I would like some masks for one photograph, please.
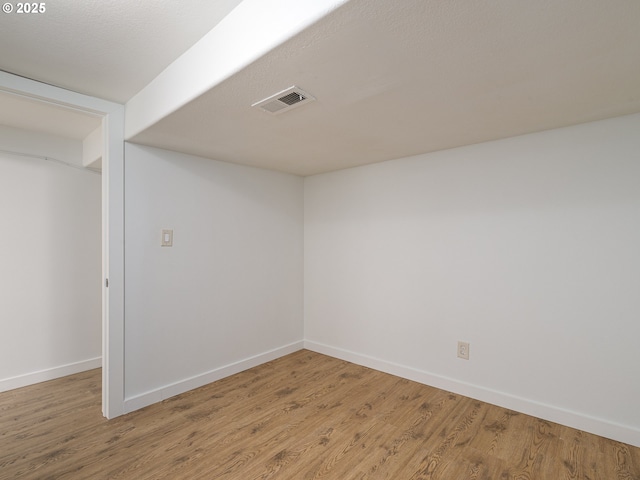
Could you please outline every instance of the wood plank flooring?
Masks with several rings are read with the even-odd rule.
[[[626,445],[315,353],[304,350],[110,421],[101,417],[100,369],[0,394],[0,479],[176,479],[303,480],[394,479],[398,480],[451,479],[533,480],[538,479],[640,480],[640,449]]]

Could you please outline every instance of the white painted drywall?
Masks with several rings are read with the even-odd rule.
[[[309,347],[431,382],[440,386],[608,436],[640,445],[640,347],[640,115],[632,115],[305,178],[305,340]],[[456,341],[470,341],[470,361],[456,359]]]
[[[126,103],[125,137],[129,140],[169,114],[196,98],[244,68],[278,45],[299,33],[348,0],[272,0],[268,2],[261,0],[244,0],[210,31],[166,68],[151,82]]]
[[[82,162],[83,166],[100,170],[102,167],[102,160],[104,148],[103,147],[103,128],[99,127],[82,140],[83,149]]]
[[[0,241],[0,390],[6,390],[86,369],[100,366],[101,346],[101,179],[99,175],[82,169],[82,142],[0,126]],[[76,168],[52,161],[6,153],[6,150],[49,157],[74,164]]]
[[[195,386],[189,379],[201,378],[203,383],[212,380],[208,373],[299,343],[303,340],[303,179],[296,176],[225,163],[133,144],[125,144],[125,397],[132,409]],[[162,229],[173,229],[173,247],[160,247]]]

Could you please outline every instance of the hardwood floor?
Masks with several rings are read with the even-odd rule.
[[[304,480],[390,479],[405,480],[432,479],[539,479],[640,480],[640,449],[514,412],[315,353],[304,350],[111,421],[102,418],[100,410],[100,370],[95,370],[0,394],[0,479],[255,479]]]

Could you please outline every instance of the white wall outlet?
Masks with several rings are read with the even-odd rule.
[[[457,356],[462,359],[469,360],[469,343],[467,342],[458,341],[457,352]]]
[[[163,229],[162,231],[161,246],[165,247],[171,247],[173,243],[173,230],[169,229]]]

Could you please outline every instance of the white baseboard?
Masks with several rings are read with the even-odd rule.
[[[294,342],[294,343],[253,356],[246,359],[223,366],[200,375],[195,376],[163,387],[156,390],[125,399],[124,406],[125,413],[131,412],[174,396],[205,385],[229,376],[257,366],[267,362],[300,350],[304,348],[304,341]]]
[[[66,376],[101,367],[102,363],[101,357],[91,359],[38,371],[0,380],[0,392],[3,392]]]
[[[311,341],[305,341],[303,345],[306,349],[414,381],[519,412],[625,443],[635,446],[640,448],[640,430],[603,419],[593,417],[554,406],[533,401],[506,393],[471,384],[431,373],[342,349]]]

